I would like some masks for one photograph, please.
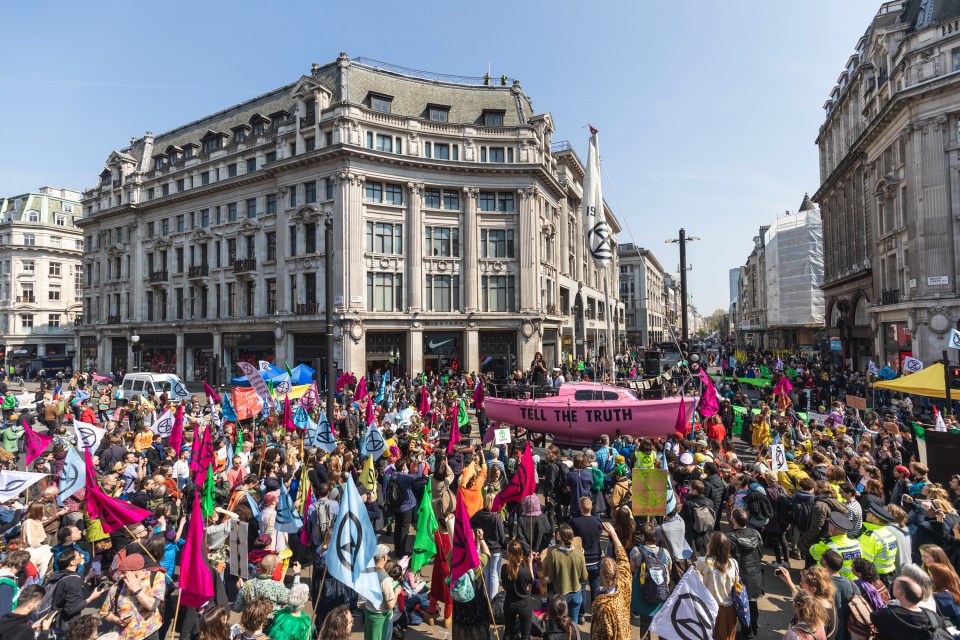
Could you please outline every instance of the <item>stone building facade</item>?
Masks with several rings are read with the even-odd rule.
[[[666,327],[666,295],[664,285],[664,272],[662,266],[652,252],[630,243],[618,245],[620,280],[620,301],[624,304],[626,316],[625,326],[627,342],[632,346],[645,347],[669,339],[670,334]]]
[[[5,347],[5,362],[21,370],[36,360],[48,356],[76,356],[74,327],[82,316],[83,274],[82,252],[83,244],[79,223],[82,212],[79,192],[66,189],[42,187],[38,191],[0,199],[0,339]]]
[[[907,354],[928,362],[940,357],[950,331],[960,320],[958,277],[960,194],[960,19],[960,4],[943,0],[910,0],[884,4],[858,43],[825,106],[826,118],[817,139],[820,151],[821,185],[816,195],[824,222],[826,323],[828,335],[844,360],[862,368],[870,358],[898,367]]]
[[[577,350],[596,356],[608,312],[618,333],[623,326],[623,305],[604,308],[602,276],[585,254],[581,212],[583,166],[570,144],[553,141],[554,125],[550,113],[536,114],[518,82],[489,85],[480,80],[428,77],[343,55],[291,84],[160,135],[147,134],[108,158],[98,186],[84,193],[85,264],[89,272],[83,335],[100,345],[99,369],[131,367],[134,334],[139,338],[142,368],[176,371],[190,380],[203,378],[214,356],[230,371],[234,362],[276,358],[291,365],[331,356],[340,368],[360,373],[377,368],[409,373],[444,369],[489,370],[498,375],[528,364],[537,350],[554,364]],[[325,286],[333,286],[335,353],[326,354],[323,325]],[[325,245],[325,221],[332,220],[333,245]],[[613,262],[610,289],[619,290],[617,262]],[[333,282],[324,279],[327,259],[333,260]],[[616,233],[618,223],[608,209],[607,219]]]

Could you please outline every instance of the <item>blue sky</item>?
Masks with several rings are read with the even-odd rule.
[[[414,68],[459,75],[482,76],[489,62],[493,74],[518,78],[539,112],[550,111],[558,128],[554,140],[569,139],[585,157],[588,121],[600,128],[606,198],[626,225],[618,240],[651,248],[667,270],[677,270],[676,246],[662,243],[682,226],[703,240],[689,246],[690,288],[698,309],[705,314],[728,304],[727,270],[745,261],[758,227],[799,204],[805,191],[813,194],[819,183],[816,136],[823,119],[822,105],[880,2],[860,0],[637,2],[346,2],[174,1],[159,3],[9,3],[5,9],[0,75],[0,194],[10,195],[50,185],[81,189],[93,185],[109,152],[148,130],[159,133],[298,79],[315,62],[331,62],[340,51]]]

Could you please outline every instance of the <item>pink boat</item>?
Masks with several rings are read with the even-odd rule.
[[[557,389],[550,389],[546,397],[531,398],[529,393],[514,394],[522,397],[486,397],[485,402],[486,416],[492,421],[518,426],[537,432],[553,434],[555,440],[575,442],[591,442],[605,433],[613,438],[620,434],[638,437],[666,437],[674,432],[679,410],[680,397],[653,400],[639,399],[631,389],[596,383],[565,383]],[[694,407],[695,397],[686,397],[684,411],[688,422]],[[499,396],[510,395],[510,387],[500,389]]]

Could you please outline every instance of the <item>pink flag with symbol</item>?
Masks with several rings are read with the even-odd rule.
[[[718,395],[714,385],[711,379],[702,368],[700,371],[700,379],[703,385],[702,397],[699,405],[699,409],[702,416],[706,418],[718,413],[719,407]]]
[[[469,515],[460,490],[458,490],[454,529],[452,539],[451,572],[451,585],[469,571],[481,565],[473,532],[469,523]]]
[[[180,603],[183,606],[198,608],[202,606],[214,596],[214,588],[212,576],[206,560],[207,556],[205,525],[205,521],[201,513],[201,500],[199,493],[195,491],[191,515],[181,560],[180,579],[181,590]]]
[[[27,446],[26,451],[26,464],[29,466],[36,458],[40,456],[53,441],[55,437],[34,431],[27,423],[25,419],[22,423],[24,428],[25,437]]]
[[[491,511],[496,514],[509,502],[520,502],[524,497],[534,494],[536,490],[536,473],[530,445],[528,441],[516,472],[510,482],[494,499]]]
[[[168,443],[173,450],[178,458],[182,444],[183,436],[183,426],[184,422],[183,413],[183,405],[181,402],[178,406]]]

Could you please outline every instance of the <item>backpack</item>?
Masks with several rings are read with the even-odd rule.
[[[659,604],[665,602],[670,594],[667,571],[666,567],[657,556],[650,554],[644,546],[640,544],[638,548],[644,558],[639,569],[640,573],[641,593],[644,599],[651,604]]]
[[[61,583],[70,578],[76,578],[82,580],[78,573],[73,575],[66,575],[55,582],[47,584],[45,593],[40,603],[37,607],[31,614],[31,618],[34,622],[38,622],[49,615],[53,611],[57,609],[61,606],[58,602],[58,597],[60,590]],[[59,610],[56,616],[54,622],[58,622]]]
[[[602,491],[604,486],[605,476],[603,472],[598,467],[592,466],[590,468],[592,475],[592,479],[591,490],[594,492]]]
[[[791,514],[791,519],[794,529],[801,532],[806,531],[812,520],[812,516],[814,501],[811,497],[806,499],[799,499],[792,505]]]
[[[710,505],[703,505],[699,506],[695,506],[693,510],[693,529],[695,533],[702,534],[713,530],[716,521],[714,512]]]
[[[560,460],[553,463],[557,468],[556,478],[553,489],[553,496],[558,502],[563,503],[569,502],[569,487],[567,484],[567,468]]]
[[[385,494],[385,502],[387,506],[394,507],[399,507],[403,504],[405,497],[404,492],[396,481],[391,478],[388,480]]]
[[[789,525],[792,519],[790,500],[782,488],[774,485],[777,496],[775,508],[777,520],[785,527]]]
[[[470,602],[474,599],[475,594],[474,587],[473,572],[469,571],[464,574],[452,585],[450,590],[452,598],[455,602],[465,603]]]
[[[18,601],[19,596],[20,588],[16,581],[12,578],[4,576],[5,577],[0,577],[0,584],[8,585],[12,588],[13,592],[12,599],[12,604],[13,608],[16,608]]]
[[[876,633],[871,620],[871,614],[873,611],[869,601],[862,595],[853,595],[848,600],[848,610],[847,627],[851,640],[868,640],[874,638]]]
[[[762,526],[766,525],[774,514],[773,507],[765,491],[759,491],[751,490],[747,497],[747,504],[751,521],[754,520]]]
[[[313,532],[315,539],[320,540],[322,545],[326,532],[332,527],[331,507],[329,499],[325,499],[318,501],[318,506],[314,513]]]
[[[930,624],[924,626],[924,628],[928,633],[929,640],[954,640],[953,636],[942,626],[939,616],[935,613],[927,609],[923,609]]]

